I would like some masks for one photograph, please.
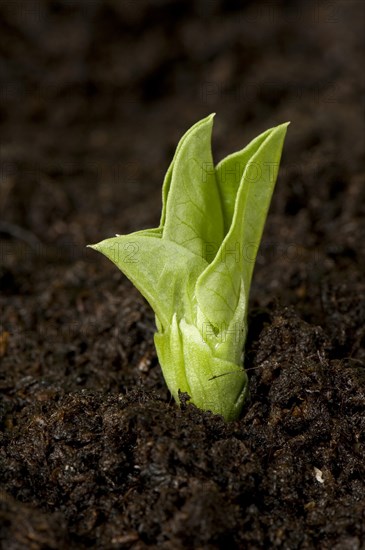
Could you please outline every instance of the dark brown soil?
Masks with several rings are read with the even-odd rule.
[[[0,68],[0,288],[0,398],[1,445],[0,450],[0,538],[3,549],[164,548],[168,549],[263,548],[359,550],[365,548],[365,242],[363,76],[364,1],[360,0],[247,1],[101,0],[0,0]],[[217,112],[214,142],[216,159],[237,149],[269,126],[291,119],[283,163],[253,281],[246,363],[250,378],[250,396],[241,419],[228,425],[219,417],[198,410],[185,401],[181,410],[170,400],[153,348],[154,314],[135,289],[111,264],[84,245],[115,234],[155,226],[159,220],[161,183],[179,137],[190,125],[213,111]]]

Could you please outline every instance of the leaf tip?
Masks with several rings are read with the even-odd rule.
[[[280,128],[281,128],[286,131],[288,127],[291,123],[291,121],[286,121],[288,122],[282,123],[282,124],[277,127]]]
[[[286,129],[291,123],[291,121],[287,121],[283,123],[278,125],[276,128],[279,129]]]
[[[86,245],[86,248],[90,248],[94,250],[97,250],[98,252],[99,248],[99,244],[97,243],[95,244],[90,244]]]
[[[201,122],[213,122],[214,119],[216,115],[216,113],[214,112],[210,114],[204,119],[203,118]]]
[[[291,122],[289,121],[282,123],[271,129],[272,131],[272,135],[280,136],[280,138],[284,140],[285,136],[286,136],[287,130],[288,127]]]

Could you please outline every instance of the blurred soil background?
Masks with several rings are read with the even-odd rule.
[[[365,548],[365,382],[364,79],[363,72],[365,3],[361,0],[186,1],[168,0],[0,0],[0,543],[4,549],[164,548],[169,549],[262,548],[360,550]],[[216,112],[213,149],[217,161],[271,126],[290,120],[280,174],[253,279],[246,358],[252,386],[241,420],[229,424],[186,403],[180,411],[170,399],[153,348],[154,319],[150,307],[116,268],[85,245],[113,235],[158,225],[162,181],[179,138],[191,125],[211,112]]]

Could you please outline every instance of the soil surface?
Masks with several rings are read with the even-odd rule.
[[[364,2],[355,0],[250,1],[98,0],[0,0],[0,145],[0,398],[0,538],[3,549],[170,549],[263,548],[356,550],[365,549],[365,241],[363,79]],[[154,317],[149,306],[115,266],[84,246],[112,235],[155,226],[160,218],[162,179],[182,132],[211,112],[217,112],[213,147],[216,160],[240,148],[264,129],[290,119],[282,166],[253,279],[245,362],[250,376],[250,394],[241,419],[231,424],[184,401],[180,410],[172,401],[164,383],[153,345]]]

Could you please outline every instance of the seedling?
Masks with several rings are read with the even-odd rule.
[[[288,123],[270,129],[258,136],[244,149],[227,157],[214,167],[211,150],[211,137],[214,115],[210,115],[193,126],[181,139],[164,181],[162,192],[162,213],[159,227],[110,238],[92,246],[113,261],[142,293],[155,312],[157,331],[154,337],[158,358],[168,387],[175,400],[179,403],[179,391],[188,393],[192,402],[199,408],[223,415],[226,420],[233,420],[239,416],[248,389],[248,380],[243,365],[243,351],[247,330],[247,307],[253,269],[278,171],[281,154]]]

